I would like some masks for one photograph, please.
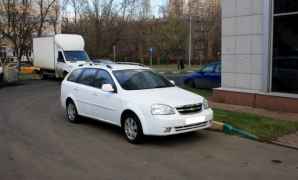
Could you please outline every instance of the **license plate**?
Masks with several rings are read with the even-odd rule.
[[[191,118],[186,119],[185,123],[187,124],[185,125],[195,124],[203,122],[205,122],[206,118],[202,116],[203,117],[199,117]]]

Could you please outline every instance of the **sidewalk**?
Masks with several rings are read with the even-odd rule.
[[[273,119],[281,120],[294,121],[298,122],[298,114],[294,113],[289,113],[272,111],[263,109],[258,109],[250,107],[242,106],[217,103],[210,101],[209,103],[212,108],[216,108],[221,109],[228,111],[241,112],[246,113],[250,113],[255,114],[260,116],[269,117]],[[291,134],[279,138],[273,141],[271,142],[279,145],[293,148],[298,149],[298,132]]]
[[[275,141],[273,141],[274,143],[282,145],[287,146],[298,149],[298,132],[296,133],[284,136],[279,138]]]

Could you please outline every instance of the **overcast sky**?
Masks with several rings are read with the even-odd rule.
[[[158,15],[159,9],[159,7],[166,4],[168,0],[151,0],[151,4],[153,13],[156,15]]]

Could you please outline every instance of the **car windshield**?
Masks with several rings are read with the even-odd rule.
[[[86,52],[84,51],[64,51],[64,53],[66,60],[71,62],[82,61],[90,61],[88,56]]]
[[[174,87],[174,85],[164,77],[161,75],[152,71],[148,70],[120,70],[116,71],[112,71],[123,89],[128,90],[135,90],[150,89],[161,88]]]

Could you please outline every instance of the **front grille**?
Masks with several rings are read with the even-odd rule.
[[[181,114],[186,114],[197,113],[202,111],[202,105],[201,103],[199,104],[186,105],[184,106],[176,107],[176,110]]]
[[[175,129],[177,132],[182,131],[194,129],[207,126],[208,124],[208,122],[203,122],[201,123],[200,123],[189,125],[175,127]]]

